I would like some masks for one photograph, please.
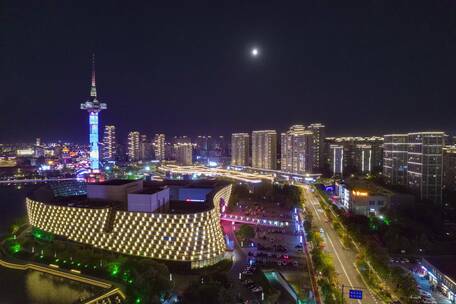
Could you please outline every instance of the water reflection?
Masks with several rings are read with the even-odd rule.
[[[100,289],[87,285],[73,281],[64,279],[34,271],[30,271],[14,270],[6,268],[0,266],[0,304],[67,304],[78,303],[79,299],[93,295]],[[21,189],[11,186],[0,186],[0,236],[7,231],[8,227],[17,218],[25,215],[25,194],[37,186],[32,186],[24,185]]]
[[[80,299],[84,299],[93,295],[96,290],[90,286],[85,286],[76,282],[67,280],[46,274],[34,271],[29,271],[25,273],[25,289],[29,299],[30,299],[31,303],[42,304],[67,304],[74,303]]]
[[[102,292],[99,288],[69,280],[65,280],[61,278],[35,271],[31,271],[14,270],[6,268],[0,266],[0,304],[68,304],[79,303],[79,300]]]

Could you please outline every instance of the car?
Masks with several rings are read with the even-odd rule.
[[[426,297],[430,297],[431,295],[431,293],[422,289],[419,288],[418,291],[422,296]]]
[[[258,286],[250,290],[253,292],[259,292],[263,291],[263,288],[260,286]]]
[[[288,262],[279,260],[277,263],[278,266],[285,266],[288,264],[286,263]]]

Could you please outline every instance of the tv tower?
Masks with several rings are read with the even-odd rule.
[[[98,117],[98,113],[102,110],[107,109],[106,103],[100,103],[97,98],[96,84],[95,73],[95,56],[93,53],[92,64],[92,77],[90,95],[90,99],[85,102],[86,103],[81,103],[80,108],[89,112],[89,133],[90,155],[90,167],[93,172],[99,172],[99,150]]]

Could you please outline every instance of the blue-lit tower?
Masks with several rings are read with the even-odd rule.
[[[95,74],[95,55],[93,55],[92,64],[92,78],[90,94],[90,99],[84,103],[81,103],[81,109],[89,111],[89,133],[90,155],[90,168],[96,173],[99,169],[99,150],[98,117],[98,113],[102,110],[107,109],[107,104],[98,102],[97,96]]]

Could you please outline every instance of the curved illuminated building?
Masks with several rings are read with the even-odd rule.
[[[220,205],[228,202],[231,192],[231,185],[211,181],[189,182],[144,183],[140,181],[113,180],[101,183],[87,185],[87,196],[58,198],[52,195],[50,188],[40,189],[26,199],[29,222],[32,226],[76,242],[91,245],[97,248],[124,254],[169,261],[189,263],[192,268],[199,268],[215,264],[224,258],[225,250],[225,241],[220,222]]]

